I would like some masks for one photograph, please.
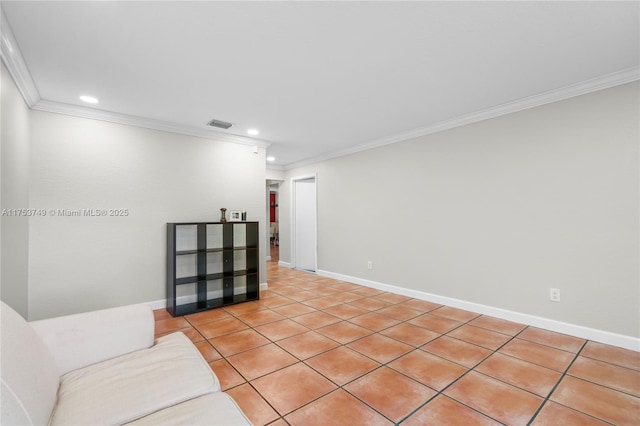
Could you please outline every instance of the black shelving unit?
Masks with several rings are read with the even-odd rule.
[[[238,303],[259,299],[259,272],[258,263],[259,253],[258,222],[185,222],[185,223],[167,223],[167,309],[172,316],[180,316]]]

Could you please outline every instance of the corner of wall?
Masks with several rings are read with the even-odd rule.
[[[1,170],[0,183],[1,187],[0,206],[2,213],[0,220],[0,297],[23,317],[28,318],[28,265],[29,243],[29,161],[30,133],[29,110],[3,62],[1,72],[0,133],[0,154]]]

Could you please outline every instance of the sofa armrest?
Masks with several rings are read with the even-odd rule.
[[[153,313],[150,307],[146,305],[132,305],[36,321],[29,323],[39,336],[52,355],[59,375],[108,359],[153,346],[154,342],[154,329],[155,325]]]

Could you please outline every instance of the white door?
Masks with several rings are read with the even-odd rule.
[[[294,198],[294,245],[295,263],[293,266],[296,268],[316,272],[316,182],[315,177],[293,180]]]

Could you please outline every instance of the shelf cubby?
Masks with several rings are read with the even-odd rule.
[[[172,316],[179,316],[238,303],[259,299],[259,278],[258,263],[259,253],[258,222],[195,222],[191,223],[167,223],[167,309]]]

